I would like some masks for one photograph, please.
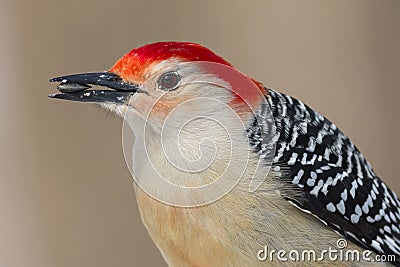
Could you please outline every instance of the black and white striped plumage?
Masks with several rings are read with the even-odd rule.
[[[332,123],[321,115],[298,100],[272,90],[268,90],[267,101],[271,109],[275,123],[275,141],[276,149],[273,159],[273,168],[277,168],[284,172],[281,179],[291,187],[295,186],[295,190],[287,190],[285,198],[299,208],[314,215],[334,230],[366,249],[372,250],[379,254],[396,254],[396,264],[400,264],[400,201],[394,192],[388,188],[385,184],[375,173],[367,161],[351,141]],[[260,137],[271,133],[270,125],[266,126],[258,120],[248,130],[248,137],[256,152],[263,158],[268,151],[262,144]]]

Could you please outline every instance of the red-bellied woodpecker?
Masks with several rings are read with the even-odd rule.
[[[51,79],[52,82],[60,82],[58,89],[61,93],[49,97],[84,102],[94,102],[124,117],[134,132],[136,139],[132,157],[132,173],[139,186],[135,188],[143,223],[170,266],[239,266],[297,264],[304,259],[307,265],[336,264],[351,266],[364,264],[380,255],[393,264],[400,265],[400,201],[394,192],[375,174],[370,165],[353,143],[330,121],[297,99],[265,87],[261,84],[235,71],[229,63],[209,50],[197,44],[184,42],[160,42],[134,49],[122,57],[109,71],[70,75]],[[213,185],[202,191],[184,191],[189,187],[201,188],[209,184]],[[92,90],[90,85],[104,86],[112,90]],[[169,189],[171,184],[182,185],[182,191]],[[197,159],[212,155],[208,165]],[[227,183],[212,184],[223,176]],[[168,180],[170,184],[162,184],[158,177]],[[249,181],[259,185],[249,190]],[[231,181],[233,186],[223,186]]]

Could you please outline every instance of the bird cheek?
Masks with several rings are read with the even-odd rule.
[[[151,109],[149,114],[149,118],[154,121],[159,121],[159,122],[161,125],[164,121],[172,111],[176,105],[175,104],[175,103],[160,101],[156,101],[158,102],[154,103]]]
[[[165,119],[171,111],[172,109],[169,104],[155,97],[148,95],[141,94],[139,95],[135,95],[130,101],[129,105],[137,111],[144,118],[154,126],[158,125],[162,125]]]
[[[154,106],[155,101],[151,97],[143,95],[141,95],[137,94],[139,95],[134,95],[129,104],[132,107],[144,117],[147,118],[152,108],[152,106]]]

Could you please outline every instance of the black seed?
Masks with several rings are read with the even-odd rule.
[[[71,93],[83,91],[87,89],[91,88],[91,86],[85,84],[69,83],[60,83],[57,87],[58,90],[63,93]]]

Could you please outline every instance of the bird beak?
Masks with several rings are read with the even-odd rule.
[[[57,88],[61,93],[48,95],[50,98],[54,98],[81,102],[102,103],[109,103],[124,104],[129,97],[135,93],[141,91],[138,85],[126,82],[122,78],[115,74],[110,72],[99,72],[95,73],[91,73],[75,74],[66,76],[62,76],[50,79],[50,82],[60,82]],[[89,85],[94,85],[106,87],[113,90],[88,90],[92,87]]]

